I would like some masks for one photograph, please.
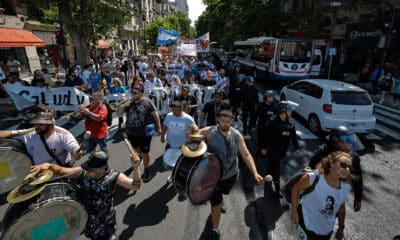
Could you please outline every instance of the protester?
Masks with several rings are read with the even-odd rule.
[[[148,91],[156,87],[163,87],[160,79],[159,78],[155,78],[153,73],[151,72],[150,71],[147,75],[147,79],[144,84],[144,87],[145,91]]]
[[[330,131],[327,144],[320,145],[311,158],[309,163],[309,167],[313,169],[321,169],[321,164],[322,160],[330,154],[336,151],[341,151],[349,153],[352,158],[352,163],[351,174],[355,177],[351,179],[354,192],[354,203],[353,205],[355,213],[361,209],[361,205],[363,189],[363,181],[360,156],[359,157],[355,151],[362,150],[363,146],[356,134],[352,133],[346,126],[341,126],[337,126]]]
[[[77,76],[77,70],[74,68],[70,68],[69,70],[68,68],[66,80],[64,83],[64,86],[69,87],[74,87],[78,88],[82,90],[84,90],[84,86],[83,81],[80,77]]]
[[[126,126],[125,130],[127,134],[129,140],[136,151],[140,154],[143,159],[144,167],[143,180],[148,181],[152,178],[151,173],[149,168],[150,162],[150,158],[149,154],[152,137],[150,133],[156,131],[159,135],[161,132],[161,125],[159,116],[153,101],[143,96],[144,91],[143,87],[140,86],[132,89],[132,99],[129,105],[125,104],[120,107],[117,111],[117,113],[120,117],[123,113],[126,113]]]
[[[381,76],[378,80],[378,86],[380,90],[381,94],[380,95],[380,99],[379,103],[381,104],[384,102],[386,93],[390,94],[393,90],[394,86],[396,85],[395,80],[392,76],[391,72],[387,72],[384,76]]]
[[[393,104],[395,107],[399,107],[400,105],[400,78],[398,78],[395,83],[395,85],[392,92],[393,96]]]
[[[31,171],[39,173],[48,169],[59,175],[69,175],[68,177],[76,180],[80,187],[82,202],[85,206],[88,214],[88,220],[84,232],[86,236],[91,239],[116,239],[115,233],[116,229],[116,212],[114,208],[114,201],[113,196],[114,190],[117,185],[126,189],[135,190],[139,190],[141,183],[141,179],[139,167],[140,163],[140,157],[136,154],[130,156],[131,163],[133,167],[133,179],[128,177],[124,173],[120,173],[113,169],[109,168],[108,161],[109,157],[107,153],[102,151],[96,151],[90,153],[88,160],[78,167],[70,168],[66,168],[60,167],[54,164],[46,163],[32,167]]]
[[[222,110],[226,110],[230,108],[228,104],[222,101],[222,97],[223,93],[220,91],[216,91],[213,96],[212,100],[206,103],[205,104],[202,110],[199,123],[200,128],[207,126],[216,125],[217,121],[216,120],[218,113]],[[205,125],[205,120],[207,121],[207,125]]]
[[[213,239],[220,239],[220,235],[221,235],[219,227],[223,198],[223,194],[228,195],[236,181],[237,177],[238,162],[237,155],[240,153],[258,184],[264,182],[264,178],[258,174],[252,157],[247,148],[245,141],[240,132],[231,126],[233,122],[233,113],[229,110],[223,110],[218,113],[218,123],[219,124],[200,129],[200,133],[205,137],[208,147],[208,151],[217,155],[222,163],[222,177],[215,190],[210,200],[211,206],[211,218]]]
[[[339,220],[339,227],[336,232],[335,239],[344,239],[345,207],[345,200],[351,188],[348,182],[351,177],[350,170],[352,167],[352,157],[347,153],[337,151],[331,154],[323,160],[322,165],[323,172],[319,174],[318,181],[312,191],[299,199],[299,193],[305,190],[315,181],[317,173],[307,173],[297,182],[293,186],[291,192],[291,218],[298,230],[307,236],[307,239],[329,240],[335,226],[336,215]]]
[[[79,106],[79,112],[85,116],[85,129],[91,133],[90,138],[86,140],[85,144],[86,152],[90,152],[94,150],[98,144],[100,148],[103,152],[108,152],[107,144],[108,136],[108,131],[107,120],[106,118],[108,113],[107,108],[103,102],[103,97],[101,92],[96,92],[92,94],[92,100],[89,106],[82,106],[84,105]]]
[[[174,100],[175,101],[179,101],[183,102],[184,106],[184,111],[195,119],[197,119],[197,109],[199,105],[195,97],[189,94],[190,89],[189,85],[183,85],[182,87],[182,91],[181,95],[175,97]]]
[[[34,164],[36,165],[47,162],[52,163],[56,163],[61,166],[72,166],[73,162],[71,157],[77,160],[80,159],[80,148],[78,143],[74,137],[70,132],[63,128],[56,126],[55,123],[52,112],[38,112],[30,123],[34,126],[34,131],[27,131],[27,129],[19,130],[0,130],[0,138],[13,138],[21,140],[24,144],[29,155],[32,159]]]

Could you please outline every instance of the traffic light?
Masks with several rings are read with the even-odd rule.
[[[65,38],[62,31],[59,30],[55,32],[56,38],[56,43],[62,45],[66,44],[65,43]]]

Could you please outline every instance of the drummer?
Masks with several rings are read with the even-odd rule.
[[[66,175],[71,174],[69,178],[76,178],[78,183],[81,187],[81,195],[88,213],[88,219],[85,230],[85,235],[91,239],[116,239],[115,233],[116,229],[116,212],[114,208],[113,197],[112,193],[116,185],[120,186],[127,189],[136,190],[140,188],[141,184],[141,179],[139,167],[140,163],[140,158],[138,154],[131,155],[131,161],[134,171],[133,179],[108,167],[108,162],[109,156],[106,152],[100,151],[90,152],[88,160],[78,167],[70,168],[61,167],[55,164],[45,163],[31,168],[31,172],[40,172],[48,169],[52,170],[55,174],[62,175]]]
[[[212,233],[213,237],[212,239],[220,239],[220,232],[219,228],[223,199],[222,194],[228,195],[236,181],[238,173],[238,153],[240,152],[241,156],[259,184],[264,182],[264,178],[258,174],[253,158],[247,147],[244,139],[238,130],[232,127],[233,119],[233,113],[229,110],[223,110],[218,113],[217,118],[218,125],[210,126],[200,129],[199,133],[204,136],[207,143],[208,151],[209,152],[216,154],[221,161],[223,168],[222,177],[215,190],[210,200],[211,206],[211,220],[213,229]]]
[[[73,164],[71,157],[77,160],[81,157],[79,144],[73,135],[66,129],[56,126],[53,114],[54,113],[46,111],[48,112],[38,112],[30,123],[34,125],[34,130],[30,131],[29,129],[19,130],[0,130],[0,138],[13,138],[21,140],[25,144],[28,154],[32,158],[34,165],[36,165],[47,162],[52,162],[62,166],[72,166]]]
[[[188,114],[183,111],[183,101],[174,101],[171,105],[172,112],[167,114],[163,123],[161,134],[161,139],[160,139],[162,143],[167,142],[166,146],[166,150],[170,148],[175,149],[180,149],[183,144],[185,143],[186,139],[186,135],[191,128],[197,127],[193,118]],[[171,175],[168,179],[169,183],[171,180]]]

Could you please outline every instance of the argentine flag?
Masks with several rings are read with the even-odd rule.
[[[173,29],[169,30],[166,29],[162,27],[159,27],[158,36],[156,41],[156,45],[158,46],[163,45],[171,45],[175,44],[180,34],[181,33]]]

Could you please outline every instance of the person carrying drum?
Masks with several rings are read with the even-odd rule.
[[[221,161],[222,167],[223,165],[222,177],[215,190],[210,200],[211,206],[211,218],[213,230],[213,239],[220,239],[220,232],[219,228],[223,198],[222,194],[228,195],[236,181],[238,172],[238,153],[240,153],[243,159],[253,175],[258,184],[263,183],[264,182],[264,178],[258,174],[254,161],[247,147],[244,139],[240,132],[231,126],[233,122],[233,113],[229,110],[223,110],[218,113],[217,125],[206,127],[199,130],[199,133],[204,136],[208,146],[208,152],[216,154]]]
[[[0,130],[0,138],[13,138],[21,140],[25,144],[27,152],[32,159],[35,166],[36,165],[48,162],[53,162],[63,166],[72,166],[73,164],[71,157],[77,160],[81,158],[80,147],[76,139],[70,132],[63,128],[56,126],[52,112],[38,112],[30,123],[34,126],[34,130],[25,129],[23,130]]]
[[[161,135],[161,139],[160,139],[162,143],[167,142],[166,147],[166,152],[169,148],[179,150],[186,140],[186,136],[187,132],[191,129],[192,125],[195,125],[195,122],[191,116],[183,111],[183,102],[178,101],[174,101],[171,105],[172,112],[167,114],[163,123]],[[164,165],[169,168],[169,167],[173,167],[177,159],[172,160],[167,158],[165,162],[164,160]],[[171,180],[171,176],[169,176],[168,180],[169,184]]]
[[[88,213],[88,219],[84,232],[87,237],[93,239],[116,239],[115,233],[116,229],[116,212],[114,208],[113,191],[116,185],[120,186],[126,189],[136,190],[140,188],[141,184],[141,179],[139,167],[140,163],[140,158],[138,154],[131,155],[130,158],[134,173],[133,179],[128,177],[124,173],[120,173],[113,169],[109,168],[108,163],[109,155],[103,151],[96,151],[90,153],[89,159],[80,166],[72,168],[66,168],[50,163],[45,163],[31,168],[31,172],[41,172],[49,169],[59,175],[70,175],[69,178],[75,178],[81,188],[81,196]]]

